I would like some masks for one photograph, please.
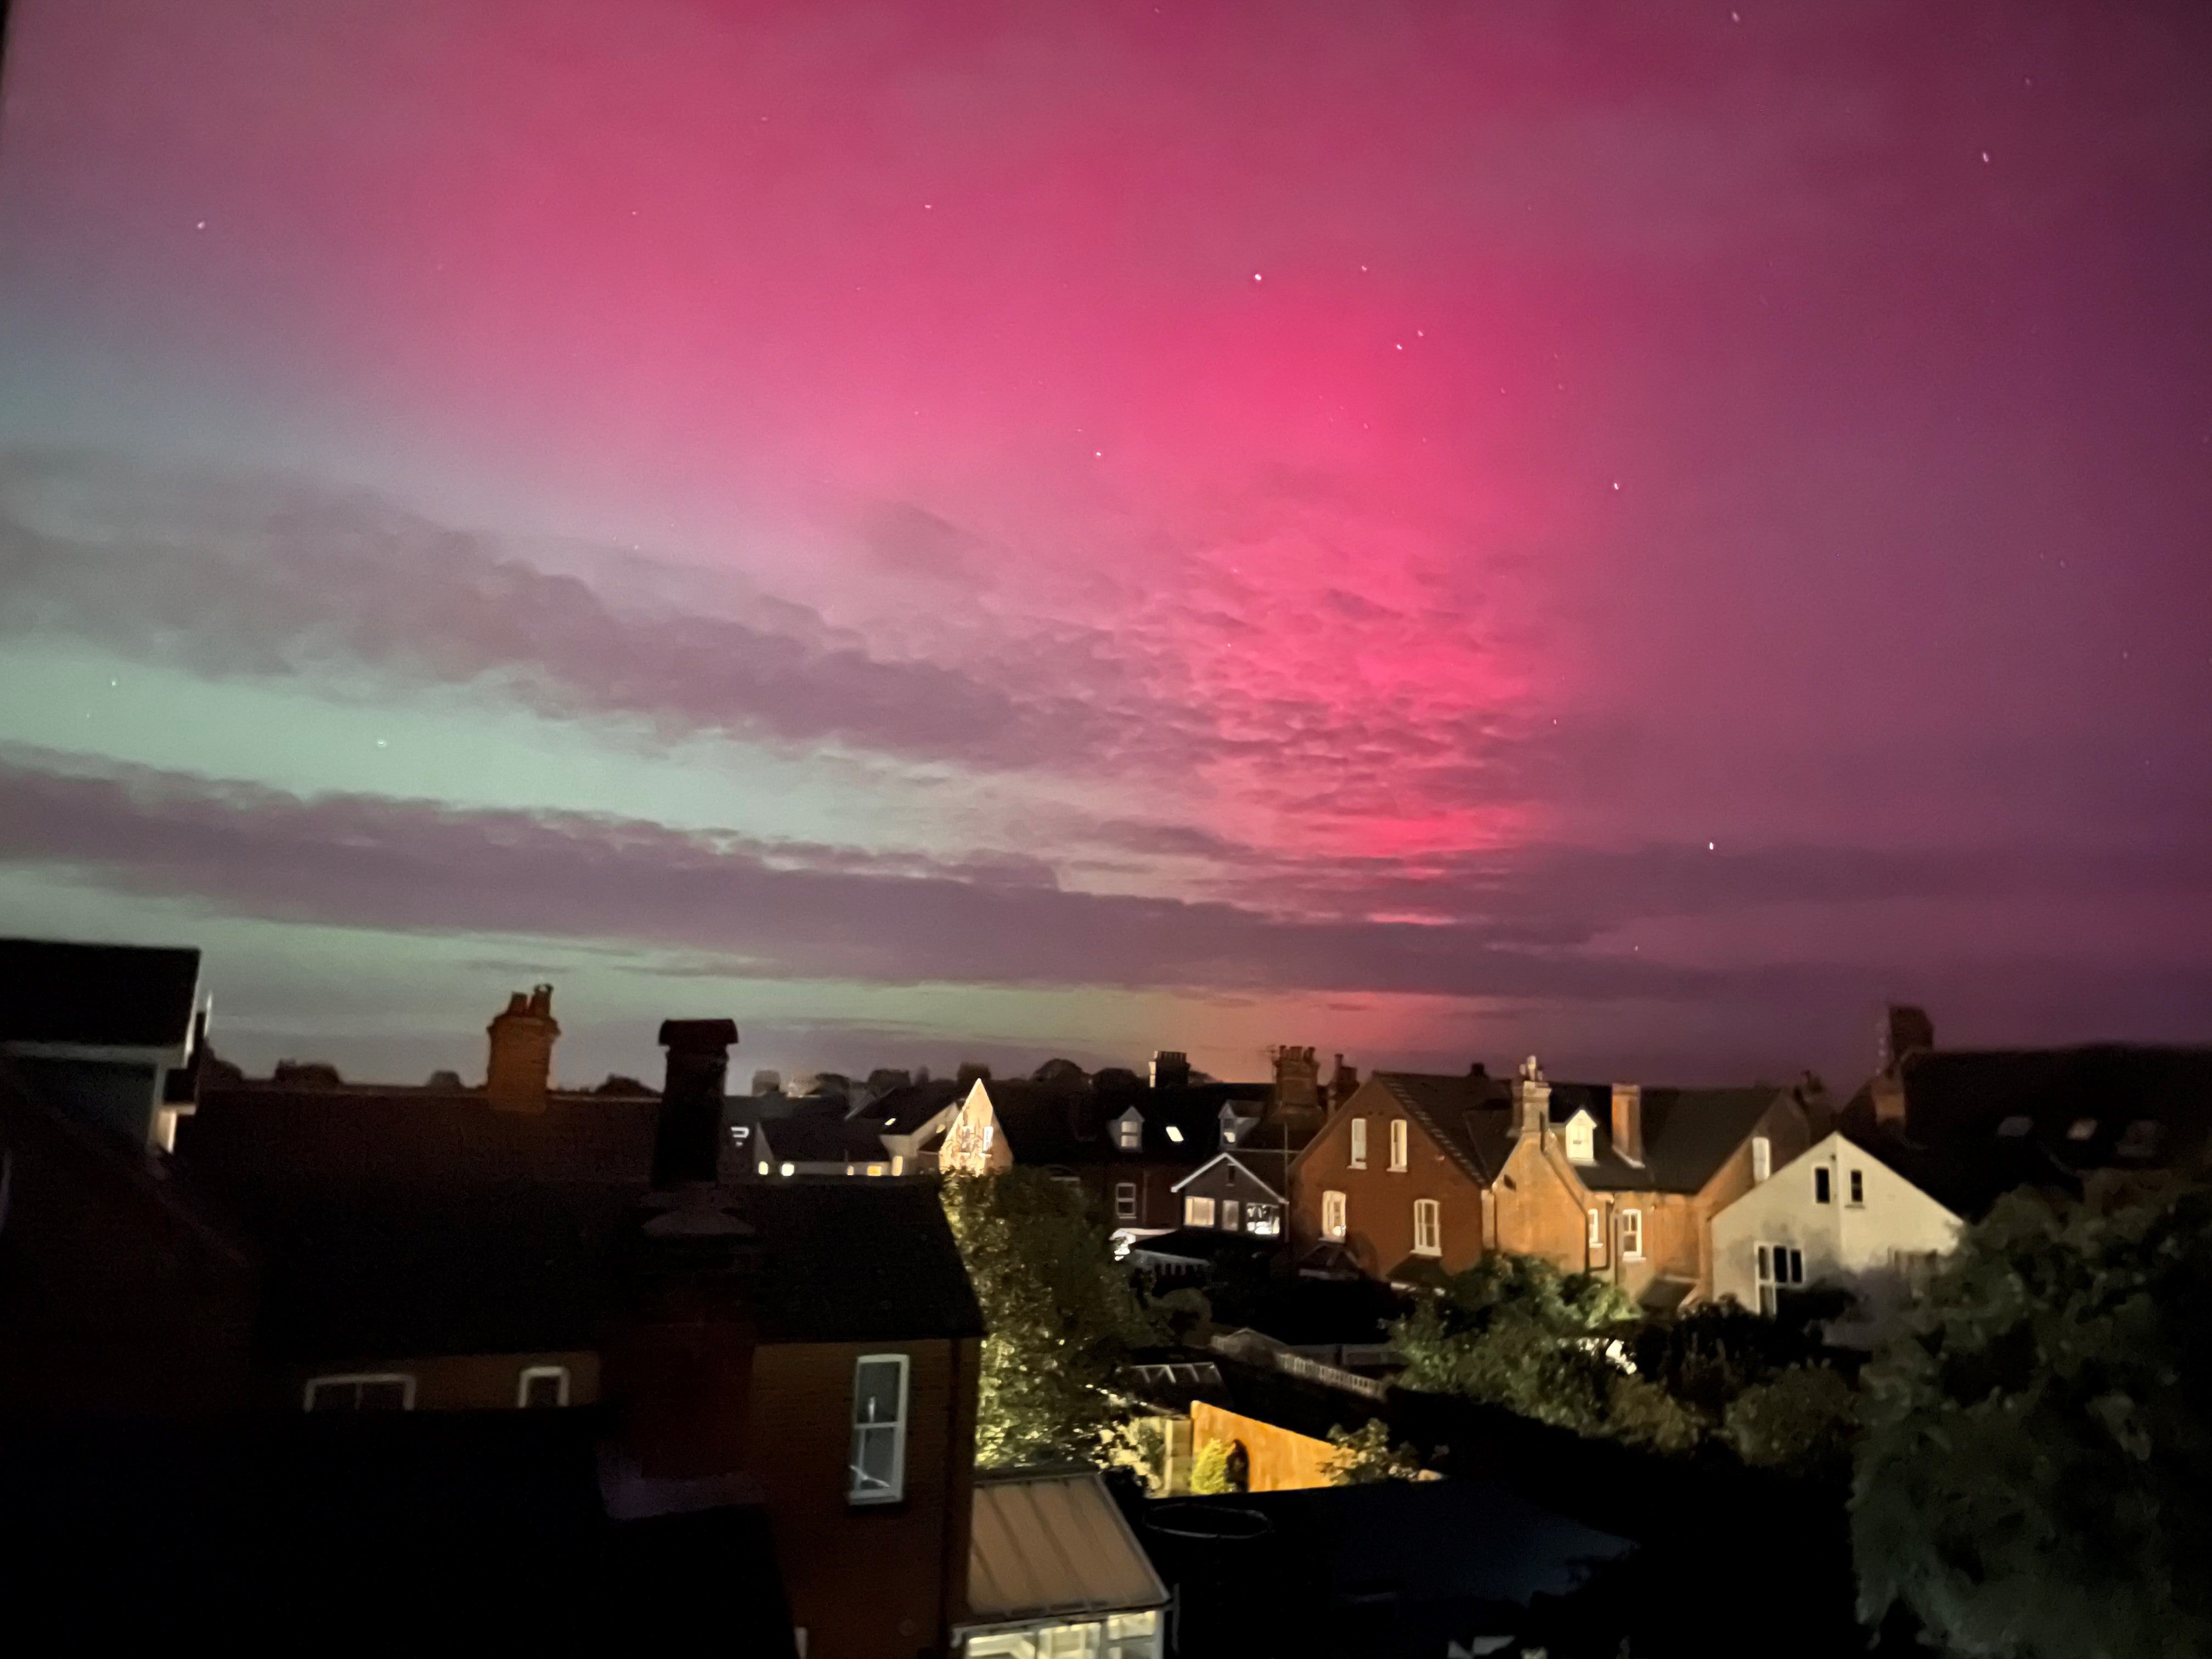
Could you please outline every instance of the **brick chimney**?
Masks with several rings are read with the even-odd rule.
[[[739,1041],[734,1022],[723,1020],[666,1020],[659,1029],[659,1042],[667,1051],[665,1077],[657,1127],[652,1178],[655,1189],[716,1182],[723,1134],[724,1096],[728,1049]]]
[[[1880,1069],[1869,1085],[1876,1125],[1895,1130],[1904,1129],[1907,1114],[1907,1097],[1903,1073],[1913,1055],[1933,1049],[1935,1036],[1932,1021],[1924,1011],[1916,1006],[1893,1005],[1887,1009],[1881,1031]]]
[[[1187,1055],[1184,1052],[1161,1050],[1155,1053],[1151,1060],[1149,1072],[1151,1086],[1154,1088],[1183,1087],[1188,1085],[1191,1069]]]
[[[550,1082],[551,1051],[561,1030],[550,1013],[551,985],[539,984],[526,996],[514,992],[506,1010],[493,1018],[487,1029],[489,1042],[486,1088],[488,1102],[495,1109],[533,1114],[544,1110]]]
[[[1326,1103],[1332,1109],[1343,1104],[1357,1089],[1358,1083],[1357,1069],[1346,1064],[1343,1054],[1334,1055],[1334,1062]]]
[[[1279,1109],[1318,1111],[1321,1103],[1316,1051],[1312,1047],[1279,1046],[1271,1052],[1274,1068],[1273,1102]]]
[[[1615,1083],[1611,1090],[1611,1131],[1613,1151],[1625,1161],[1641,1167],[1644,1161],[1641,1085]]]
[[[1523,1062],[1513,1086],[1516,1111],[1516,1133],[1519,1139],[1535,1139],[1540,1146],[1548,1132],[1551,1087],[1544,1077],[1537,1057],[1530,1054]]]

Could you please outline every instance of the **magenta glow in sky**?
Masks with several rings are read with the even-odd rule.
[[[1947,1040],[2205,1036],[2212,995],[2212,116],[2209,20],[2179,6],[1015,5],[17,3],[0,140],[0,909],[26,929],[203,943],[232,1048],[254,1061],[309,1049],[371,1072],[466,1063],[510,980],[559,982],[572,1069],[644,1066],[661,1014],[735,1014],[757,1060],[795,1068],[1186,1047],[1218,1071],[1249,1073],[1268,1040],[1451,1069],[1538,1048],[1558,1072],[1685,1079],[1863,1070],[1883,997],[1928,1000]]]

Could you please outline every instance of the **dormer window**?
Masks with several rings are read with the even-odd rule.
[[[1182,1144],[1185,1139],[1179,1126],[1170,1124],[1165,1127],[1165,1133],[1171,1143]]]
[[[1594,1121],[1587,1114],[1578,1111],[1565,1127],[1565,1138],[1567,1156],[1571,1162],[1580,1164],[1595,1164]]]
[[[2096,1133],[2098,1124],[2094,1118],[2084,1117],[2073,1121],[2067,1132],[2069,1140],[2077,1142],[2087,1141]]]
[[[1142,1139],[1142,1117],[1134,1109],[1130,1109],[1115,1121],[1115,1143],[1117,1149],[1125,1152],[1134,1152],[1140,1149]]]

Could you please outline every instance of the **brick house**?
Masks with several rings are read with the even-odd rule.
[[[1310,1272],[1347,1268],[1401,1285],[1436,1284],[1495,1249],[1542,1256],[1568,1269],[1603,1273],[1649,1306],[1669,1309],[1712,1294],[1710,1218],[1772,1168],[1803,1152],[1811,1139],[1802,1091],[1790,1089],[1685,1090],[1550,1083],[1532,1060],[1515,1079],[1493,1079],[1478,1066],[1463,1077],[1378,1073],[1352,1094],[1292,1165],[1292,1249]]]
[[[341,1458],[365,1510],[386,1516],[387,1536],[319,1553],[318,1571],[342,1574],[349,1548],[399,1550],[492,1466],[440,1468],[434,1446],[498,1441],[513,1488],[561,1486],[556,1511],[473,1489],[465,1499],[515,1513],[516,1538],[556,1529],[580,1561],[615,1558],[669,1527],[755,1540],[733,1588],[768,1554],[766,1595],[784,1628],[813,1656],[941,1654],[964,1608],[981,1319],[941,1209],[927,1187],[887,1180],[729,1181],[723,1079],[735,1029],[725,1021],[668,1023],[669,1079],[659,1097],[569,1095],[544,1087],[550,1009],[538,998],[493,1031],[524,1027],[534,1066],[496,1068],[501,1091],[232,1085],[205,1091],[171,1156],[40,1097],[0,1063],[0,1137],[12,1202],[0,1236],[0,1306],[17,1335],[0,1370],[9,1421],[76,1419],[94,1452],[116,1424],[166,1413],[240,1443],[222,1462],[253,1490],[203,1526],[210,1571],[234,1574],[254,1550],[220,1547],[243,1510],[292,1503],[283,1472],[301,1433]],[[90,1477],[83,1463],[54,1465],[61,1488]],[[866,1562],[866,1595],[853,1594],[854,1563]],[[197,1477],[171,1505],[196,1503]]]

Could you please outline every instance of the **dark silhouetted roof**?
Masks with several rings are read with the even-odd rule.
[[[0,941],[0,1041],[158,1048],[179,1047],[191,1030],[201,956],[197,949],[88,945],[8,938]]]
[[[1964,1218],[1978,1219],[2003,1192],[2024,1186],[2071,1192],[2094,1177],[2164,1170],[2203,1171],[2212,1161],[2212,1048],[2122,1045],[2093,1045],[2045,1050],[1934,1050],[1909,1054],[1901,1066],[1906,1111],[1902,1132],[1876,1122],[1870,1084],[1851,1098],[1839,1122],[1850,1139]]]
[[[972,1085],[951,1079],[935,1079],[893,1090],[864,1107],[856,1115],[856,1120],[874,1123],[881,1132],[909,1135],[947,1107],[964,1097]]]
[[[775,1159],[804,1163],[841,1163],[885,1159],[881,1125],[865,1119],[848,1119],[836,1112],[797,1113],[756,1120]]]
[[[1018,1164],[1066,1166],[1124,1163],[1203,1164],[1221,1151],[1219,1112],[1224,1103],[1264,1104],[1273,1091],[1264,1084],[1206,1084],[1106,1091],[1018,1080],[986,1083],[994,1113]],[[1142,1120],[1143,1130],[1138,1149],[1122,1151],[1111,1126],[1133,1107]]]
[[[1548,1116],[1555,1127],[1566,1123],[1581,1109],[1595,1119],[1594,1162],[1576,1165],[1578,1178],[1592,1190],[1697,1192],[1705,1188],[1784,1091],[1766,1086],[1736,1089],[1644,1088],[1642,1096],[1645,1161],[1639,1166],[1620,1158],[1613,1147],[1610,1085],[1553,1083]],[[1377,1072],[1370,1079],[1426,1130],[1464,1174],[1484,1185],[1495,1180],[1513,1150],[1516,1117],[1510,1080],[1478,1073],[1459,1076]]]

